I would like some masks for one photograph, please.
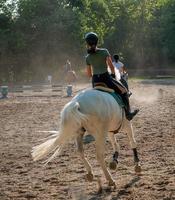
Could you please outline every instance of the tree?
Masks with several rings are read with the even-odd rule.
[[[43,80],[46,75],[51,73],[57,78],[62,67],[67,59],[71,60],[73,65],[84,65],[85,44],[84,39],[85,33],[91,31],[97,32],[99,36],[99,45],[107,47],[111,53],[121,53],[125,59],[125,63],[133,67],[146,68],[150,66],[155,66],[160,67],[160,64],[166,61],[166,63],[175,63],[175,25],[174,20],[175,0],[109,0],[22,0],[15,1],[0,0],[0,80],[8,81],[13,73],[14,81],[33,80]]]

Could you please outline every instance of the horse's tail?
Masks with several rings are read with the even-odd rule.
[[[45,162],[47,163],[53,159],[54,157],[58,155],[63,147],[69,140],[73,139],[77,136],[77,132],[81,127],[82,122],[86,120],[87,120],[87,116],[79,111],[80,106],[78,102],[71,102],[67,104],[66,105],[61,112],[61,116],[60,129],[57,134],[53,135],[52,138],[49,139],[45,142],[39,145],[34,147],[32,151],[32,156],[34,160],[34,161],[39,160],[43,158],[48,155],[48,154],[53,152],[53,155]]]

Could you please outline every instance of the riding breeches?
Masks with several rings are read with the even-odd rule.
[[[121,94],[127,93],[127,88],[119,82],[112,78],[108,72],[101,74],[94,74],[92,77],[92,84],[94,88],[95,86],[100,84],[101,86],[101,84],[110,88],[114,89],[116,93]]]

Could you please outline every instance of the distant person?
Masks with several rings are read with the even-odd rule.
[[[66,62],[65,68],[65,72],[71,71],[72,70],[71,63],[68,59]]]
[[[115,54],[114,56],[113,54],[113,60],[114,58],[113,64],[115,68],[116,79],[119,81],[129,90],[128,83],[128,74],[124,65],[119,59],[119,55]]]
[[[123,100],[125,107],[126,118],[131,121],[133,117],[137,114],[139,110],[137,109],[132,112],[131,111],[129,102],[128,93],[127,89],[120,83],[115,79],[115,73],[114,69],[115,69],[114,65],[113,65],[111,57],[107,49],[97,47],[98,42],[98,38],[97,34],[93,32],[90,32],[85,35],[85,39],[87,46],[87,54],[86,58],[87,70],[87,75],[92,78],[92,84],[94,88],[97,85],[102,84],[106,86],[115,90],[115,92],[119,94]],[[108,71],[108,65],[110,69],[112,73],[111,76]]]
[[[71,62],[68,60],[66,60],[66,62],[64,66],[63,67],[63,77],[66,76],[67,72],[71,70],[72,69],[71,66]]]
[[[67,59],[66,64],[64,70],[64,77],[67,84],[69,84],[73,83],[77,80],[77,76],[74,70],[72,70],[71,62],[68,60]]]
[[[51,85],[52,81],[52,76],[50,75],[47,76],[47,80]]]

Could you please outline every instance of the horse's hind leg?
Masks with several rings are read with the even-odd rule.
[[[83,141],[84,129],[80,129],[78,133],[78,136],[76,140],[77,140],[77,149],[79,154],[83,161],[85,167],[88,173],[86,176],[86,177],[88,181],[92,181],[93,179],[93,175],[91,166],[86,158],[85,158],[83,146]]]
[[[116,169],[116,167],[118,163],[118,157],[120,149],[118,142],[116,140],[115,136],[113,132],[109,132],[108,135],[110,141],[112,145],[113,150],[113,154],[112,163],[111,161],[109,165],[110,169],[114,169],[112,170]]]
[[[109,182],[109,186],[114,186],[115,188],[115,184],[114,180],[113,180],[111,175],[106,166],[106,164],[104,158],[105,142],[105,133],[103,134],[99,132],[95,135],[96,143],[96,147],[97,159],[103,171],[107,181]]]

